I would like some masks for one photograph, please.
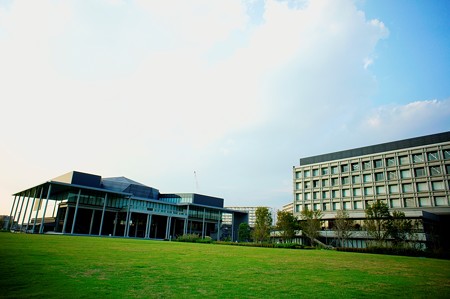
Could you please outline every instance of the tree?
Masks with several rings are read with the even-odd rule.
[[[256,222],[255,220],[255,225],[253,233],[253,238],[255,242],[263,242],[268,240],[270,236],[270,230],[272,223],[272,217],[268,208],[266,207],[258,207],[255,212]]]
[[[306,209],[304,209],[301,213],[300,215],[302,220],[303,220],[300,224],[303,234],[304,232],[309,239],[310,239],[311,245],[318,242],[317,241],[317,237],[318,239],[320,233],[319,232],[321,228],[321,219],[323,215],[321,211],[319,210],[314,211]]]
[[[380,245],[384,242],[389,234],[387,230],[387,226],[390,219],[390,215],[388,206],[383,202],[378,200],[365,210],[366,215],[366,219],[364,223],[367,234],[371,237]]]
[[[280,209],[277,213],[277,219],[276,228],[280,233],[281,238],[285,241],[291,240],[293,239],[295,235],[295,231],[297,227],[297,220],[293,215],[292,213],[285,211],[280,211]]]
[[[248,224],[249,223],[244,222],[242,223],[240,223],[238,233],[238,241],[241,242],[248,242],[250,239],[250,228]]]
[[[347,211],[343,210],[339,210],[336,215],[335,221],[333,230],[334,229],[337,237],[342,248],[344,245],[348,246],[347,242],[350,237],[352,233],[352,229],[354,224],[354,220],[349,218],[349,214]]]
[[[405,243],[413,233],[413,225],[411,220],[406,218],[404,213],[400,211],[394,211],[386,226],[387,232],[392,239],[393,247],[399,247],[405,244]]]

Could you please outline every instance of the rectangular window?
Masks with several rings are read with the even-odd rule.
[[[324,203],[323,206],[323,211],[327,211],[330,210],[330,204],[328,203]]]
[[[439,159],[438,152],[429,152],[427,153],[428,161],[434,161]]]
[[[360,169],[359,163],[352,163],[351,165],[352,171],[359,171]]]
[[[319,174],[319,170],[317,169],[313,169],[312,172],[313,176],[318,176]]]
[[[423,198],[419,198],[419,206],[422,207],[426,207],[431,206],[431,203],[430,198],[425,197]]]
[[[378,172],[380,173],[375,173],[375,180],[378,181],[383,181],[384,179],[384,173],[382,172]]]
[[[359,188],[353,188],[353,196],[361,196],[361,189]]]
[[[419,192],[427,191],[429,190],[428,185],[428,183],[426,182],[420,182],[416,184],[417,188],[418,193]]]
[[[333,186],[337,186],[338,184],[338,178],[333,178],[331,179],[332,185]]]
[[[301,200],[302,198],[302,194],[298,193],[296,195],[296,200]]]
[[[304,172],[304,176],[305,178],[310,177],[310,170],[305,170]]]
[[[345,197],[349,197],[350,196],[349,189],[342,189],[342,196]]]
[[[371,161],[367,161],[363,162],[363,170],[370,170],[371,168]]]
[[[339,197],[339,190],[332,190],[332,198],[336,198]]]
[[[442,175],[442,172],[440,166],[431,166],[430,169],[430,175],[433,176],[438,176]]]
[[[432,182],[432,187],[433,191],[444,190],[445,190],[444,183],[441,181],[436,181]]]
[[[341,206],[339,202],[333,202],[333,210],[340,210],[341,208]]]
[[[310,200],[311,198],[311,197],[310,193],[305,193],[304,196],[305,201],[306,200]]]
[[[392,208],[396,208],[400,207],[400,200],[398,199],[390,199],[390,207]]]
[[[364,174],[363,178],[364,182],[372,182],[372,175],[370,174]]]
[[[345,210],[349,210],[350,208],[350,202],[343,202],[343,209]]]
[[[374,160],[374,168],[380,168],[384,165],[382,165],[382,160],[380,159],[376,159],[378,160]]]
[[[414,168],[414,174],[416,178],[418,177],[422,177],[426,176],[425,171],[425,169],[423,168]]]
[[[395,157],[390,157],[392,158],[387,158],[386,161],[386,165],[387,167],[391,167],[396,165],[396,162]]]
[[[321,169],[322,173],[322,175],[328,175],[329,173],[329,169],[326,167],[325,167]]]
[[[385,194],[386,192],[385,186],[376,186],[376,194]]]
[[[450,165],[448,164],[446,165],[445,166],[447,175],[450,175]]]
[[[413,163],[423,163],[424,161],[423,154],[414,154],[413,157]]]
[[[314,200],[319,199],[319,192],[313,192],[313,198]]]
[[[415,203],[413,198],[404,198],[404,207],[415,207]]]
[[[309,181],[305,181],[304,184],[305,189],[307,189],[311,188],[311,182]]]
[[[317,203],[313,205],[313,206],[314,211],[318,211],[316,210],[320,209],[319,203],[318,205]]]
[[[301,205],[296,205],[296,212],[299,213],[301,209]]]
[[[362,202],[360,201],[354,201],[354,209],[362,209]]]
[[[409,156],[400,156],[399,159],[400,165],[408,165],[409,163]]]
[[[311,205],[310,204],[306,204],[305,206],[305,210],[311,210]]]
[[[373,195],[373,191],[372,187],[365,187],[364,190],[364,195]]]
[[[301,177],[301,171],[297,171],[296,174],[296,179],[300,179]]]
[[[327,179],[323,179],[322,182],[322,187],[328,187],[329,185],[329,180]]]
[[[409,184],[402,184],[402,192],[407,193],[413,192],[412,184],[407,183]]]
[[[389,193],[392,194],[398,193],[399,191],[398,185],[389,185]]]
[[[319,188],[319,180],[314,180],[313,183],[313,188]]]
[[[395,180],[399,177],[397,177],[397,172],[395,171],[389,171],[388,174],[388,180]]]
[[[361,179],[359,175],[356,175],[352,176],[352,182],[353,184],[357,184],[361,183]]]
[[[434,197],[434,200],[435,206],[448,206],[448,203],[446,197],[440,196],[436,196],[438,197]]]
[[[329,198],[329,191],[323,191],[322,194],[322,199],[326,199]]]
[[[345,185],[349,184],[349,177],[342,177],[341,180],[342,180],[342,184]]]
[[[450,159],[450,150],[446,149],[448,150],[444,150],[443,152],[444,154],[444,158],[445,160]]]
[[[401,177],[402,179],[409,178],[411,178],[411,171],[409,170],[402,170],[400,171]]]
[[[347,172],[349,171],[349,168],[347,164],[343,165],[341,165],[341,172],[344,172],[342,173]]]
[[[334,174],[338,174],[338,167],[336,166],[332,166],[331,169],[331,173]]]
[[[296,190],[302,189],[301,188],[301,183],[298,183],[297,181],[296,186]]]

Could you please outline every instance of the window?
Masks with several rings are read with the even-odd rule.
[[[309,181],[305,181],[304,184],[304,186],[306,189],[311,188],[311,182]]]
[[[328,179],[324,179],[323,181],[322,179],[322,187],[328,187],[329,185],[329,180]]]
[[[413,157],[413,163],[423,163],[424,161],[423,155],[421,154],[414,154]]]
[[[407,193],[413,192],[412,184],[408,183],[409,184],[402,184],[402,192]]]
[[[345,185],[349,184],[349,177],[342,177],[341,180],[342,180],[342,184]]]
[[[302,198],[302,194],[297,193],[296,196],[296,200],[301,200]]]
[[[363,163],[363,169],[366,170],[370,170],[371,168],[371,161],[366,161],[364,162]]]
[[[353,184],[357,184],[361,183],[361,179],[359,175],[356,175],[352,176],[352,182]]]
[[[400,175],[401,173],[401,178],[405,179],[406,178],[411,178],[411,171],[409,170],[401,170]]]
[[[364,195],[373,195],[373,191],[372,187],[365,187],[364,190]]]
[[[304,196],[305,200],[307,200],[311,199],[311,197],[310,193],[305,193]]]
[[[441,196],[438,196],[434,197],[434,200],[435,206],[447,206],[448,204],[446,197]]]
[[[376,186],[376,194],[385,194],[386,192],[385,186]]]
[[[399,191],[398,185],[389,185],[389,193],[391,194],[398,193]]]
[[[444,153],[444,158],[445,160],[450,159],[450,150],[449,151],[448,149],[443,151]]]
[[[364,182],[372,182],[372,175],[370,174],[364,174],[363,178]]]
[[[302,189],[301,188],[301,183],[296,183],[296,190]]]
[[[350,202],[343,202],[343,209],[345,210],[349,210],[350,208]]]
[[[428,161],[434,161],[439,159],[438,152],[428,152],[427,157],[428,157]]]
[[[359,188],[353,188],[353,196],[361,196],[361,189]]]
[[[340,210],[340,208],[341,206],[339,202],[333,202],[333,210]]]
[[[444,183],[441,181],[436,181],[432,182],[432,188],[434,191],[439,190],[445,190]]]
[[[428,185],[428,183],[426,182],[420,182],[415,186],[417,186],[417,190],[418,192],[427,191],[429,190]]]
[[[295,175],[296,179],[300,179],[301,177],[301,171],[297,171]]]
[[[375,180],[378,181],[383,181],[384,179],[384,173],[382,172],[378,172],[380,173],[375,173]]]
[[[395,166],[396,164],[395,157],[390,157],[392,158],[387,158],[386,161],[386,166],[388,167]]]
[[[425,197],[423,198],[419,198],[419,205],[420,207],[424,207],[431,206],[431,203],[430,198]]]
[[[313,188],[318,188],[319,186],[319,180],[314,180],[313,183]]]
[[[404,207],[415,207],[415,203],[413,198],[404,198]]]
[[[449,176],[450,174],[450,164],[447,164],[446,166],[445,164],[446,172]]]
[[[310,204],[306,204],[305,206],[305,210],[310,210],[311,209],[311,205]]]
[[[399,177],[397,177],[397,172],[395,171],[389,171],[388,174],[388,180],[395,180]]]
[[[409,156],[400,156],[399,159],[400,165],[405,165],[409,164]]]
[[[382,160],[380,159],[376,159],[378,160],[374,160],[374,168],[380,168],[384,165],[382,165]]]
[[[390,207],[392,208],[396,208],[400,207],[400,200],[398,199],[390,199]]]
[[[297,213],[301,211],[301,205],[296,205],[296,211]]]
[[[359,163],[352,163],[351,165],[352,171],[359,171],[360,169]]]
[[[414,172],[415,177],[422,177],[426,176],[425,171],[425,169],[423,168],[416,168],[415,167]]]
[[[338,178],[332,178],[332,182],[331,180],[332,184],[332,186],[337,186],[338,184]]]
[[[323,211],[327,211],[330,210],[330,204],[328,203],[324,203],[323,206]]]
[[[322,194],[322,199],[330,198],[329,197],[329,191],[323,191]]]
[[[343,165],[341,165],[341,172],[348,172],[349,170],[349,168],[347,164]]]
[[[332,190],[332,198],[336,198],[339,197],[339,190]]]
[[[319,199],[319,192],[313,192],[313,198],[314,200]]]
[[[329,169],[326,167],[325,167],[321,169],[322,173],[322,175],[328,175],[329,173]]]
[[[349,197],[350,195],[349,189],[343,189],[342,192],[342,196],[345,197]]]
[[[314,211],[318,211],[316,210],[320,209],[319,203],[318,205],[317,203],[313,205],[313,206]]]
[[[431,166],[430,169],[430,175],[433,176],[438,176],[442,175],[442,172],[440,166]]]
[[[334,174],[338,174],[338,167],[336,166],[332,166],[331,169],[331,173]]]
[[[318,176],[319,174],[319,170],[317,169],[313,169],[312,172],[313,176]]]
[[[362,209],[362,202],[360,201],[354,201],[354,209]]]
[[[309,170],[305,170],[304,172],[304,176],[305,178],[310,177],[310,171]]]

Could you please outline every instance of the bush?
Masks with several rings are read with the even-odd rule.
[[[406,256],[419,257],[425,257],[436,258],[449,259],[450,255],[448,253],[442,254],[438,254],[434,252],[426,251],[421,250],[413,248],[397,247],[391,247],[371,246],[373,247],[361,248],[349,248],[337,247],[336,250],[339,251],[351,252],[362,253],[381,254],[394,255]]]
[[[275,248],[296,249],[308,249],[313,247],[306,247],[303,245],[298,244],[294,243],[281,243],[277,244],[273,243],[262,243],[242,242],[236,242],[216,241],[218,242],[214,242],[214,244],[223,245],[241,246],[248,247],[256,247],[271,248]]]
[[[175,241],[182,242],[201,243],[210,243],[212,242],[212,238],[208,236],[204,237],[206,238],[202,238],[197,234],[184,234],[186,235],[178,236],[175,240]]]

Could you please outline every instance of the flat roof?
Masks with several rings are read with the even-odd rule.
[[[415,147],[436,144],[450,141],[450,131],[446,132],[429,135],[407,139],[391,142],[368,146],[319,155],[302,158],[300,160],[300,166],[336,160],[352,158],[353,157],[368,155],[384,152],[392,151]]]

